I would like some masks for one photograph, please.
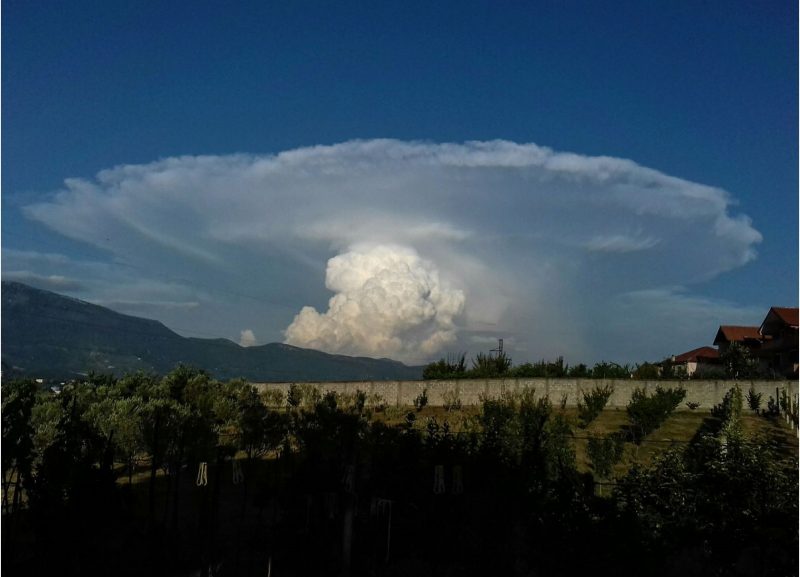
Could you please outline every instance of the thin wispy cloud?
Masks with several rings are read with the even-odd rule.
[[[219,300],[212,314],[231,316],[231,323],[211,319],[208,306],[185,311],[182,324],[224,327],[236,341],[244,321],[263,337],[336,352],[390,356],[420,363],[448,350],[472,350],[475,337],[504,336],[519,358],[560,354],[581,360],[613,355],[614,343],[598,334],[603,325],[612,333],[619,322],[607,317],[608,304],[626,294],[695,285],[753,260],[761,237],[746,215],[734,213],[732,195],[724,190],[674,177],[624,159],[563,153],[539,146],[502,141],[444,144],[387,140],[370,140],[296,149],[269,156],[237,155],[168,158],[150,164],[121,166],[100,172],[95,179],[72,179],[51,200],[26,206],[25,215],[68,237],[98,247],[145,280],[181,279],[179,291],[194,287]],[[645,302],[631,299],[626,310],[647,326],[658,292]],[[617,353],[645,359],[657,354],[656,347],[641,342]],[[245,315],[239,293],[260,301],[256,308],[263,321]],[[705,305],[712,315],[730,310],[709,300]],[[675,302],[671,294],[661,294],[662,302]]]

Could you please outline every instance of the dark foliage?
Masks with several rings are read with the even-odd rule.
[[[681,452],[671,451],[651,467],[633,469],[610,496],[595,496],[592,475],[577,473],[570,425],[549,400],[530,389],[485,401],[471,426],[456,434],[448,420],[427,419],[412,411],[398,427],[371,420],[366,393],[317,395],[297,386],[288,406],[275,411],[244,381],[218,382],[202,371],[182,367],[163,378],[140,374],[118,380],[95,376],[87,382],[66,387],[59,397],[38,392],[30,383],[3,383],[3,471],[29,461],[24,505],[3,518],[3,564],[10,574],[63,575],[187,575],[193,573],[242,576],[272,574],[297,576],[331,574],[370,575],[586,575],[793,574],[797,565],[797,466],[780,455],[750,445],[732,428],[726,442],[704,436]],[[608,480],[622,452],[623,436],[590,437],[588,448],[595,477]],[[127,460],[132,450],[149,482],[126,484],[127,471],[113,469],[114,455]],[[651,398],[640,392],[641,399],[667,412],[683,399],[683,390],[657,390]],[[735,421],[736,394],[731,395],[725,414]]]

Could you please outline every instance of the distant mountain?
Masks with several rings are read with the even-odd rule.
[[[64,380],[90,372],[121,374],[141,370],[164,374],[180,363],[205,369],[215,377],[224,380],[240,377],[253,381],[293,381],[398,380],[421,379],[422,367],[410,367],[394,360],[334,355],[277,343],[245,348],[227,339],[184,338],[157,321],[126,315],[76,299],[14,282],[4,282],[2,286],[2,351],[3,377],[29,377]]]

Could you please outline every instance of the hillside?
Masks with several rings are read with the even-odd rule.
[[[328,354],[278,343],[246,348],[226,339],[184,338],[157,321],[122,314],[100,306],[15,282],[2,282],[2,354],[3,377],[18,376],[64,380],[90,371],[120,374],[138,370],[150,371],[162,374],[182,363],[206,369],[216,378],[225,379],[241,377],[256,381],[372,380],[421,379],[421,367],[410,367],[396,361]]]

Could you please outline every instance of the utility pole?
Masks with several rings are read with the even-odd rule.
[[[499,341],[498,348],[489,351],[493,353],[496,352],[498,357],[502,355],[503,353],[503,338],[499,338],[498,341]]]

